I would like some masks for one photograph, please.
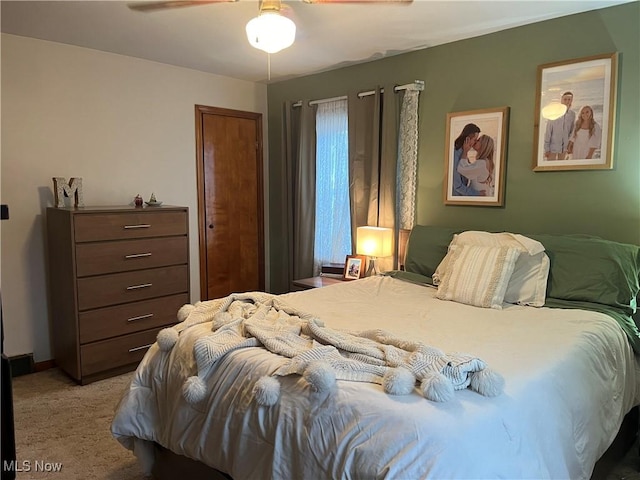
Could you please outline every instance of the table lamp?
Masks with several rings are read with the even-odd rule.
[[[365,255],[370,257],[369,264],[365,276],[377,275],[380,272],[377,270],[376,259],[380,257],[388,257],[393,255],[393,242],[392,229],[382,227],[364,226],[362,227],[357,227],[357,232],[356,253],[359,255]]]

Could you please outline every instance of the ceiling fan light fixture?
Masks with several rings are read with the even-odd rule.
[[[562,104],[558,101],[553,101],[545,106],[541,111],[543,118],[550,120],[554,120],[560,118],[566,113],[567,109],[566,105]]]
[[[250,44],[254,47],[269,53],[275,53],[292,45],[295,39],[296,29],[295,23],[290,19],[274,11],[265,11],[248,22],[246,26],[247,37]]]

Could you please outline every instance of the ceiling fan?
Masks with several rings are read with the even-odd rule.
[[[293,21],[282,14],[282,5],[281,0],[259,0],[259,14],[247,24],[246,29],[248,41],[254,47],[269,53],[275,53],[292,45],[295,39],[296,27]],[[237,2],[238,0],[175,0],[171,1],[149,1],[132,3],[128,5],[131,10],[146,12],[218,3],[224,3]],[[410,4],[414,0],[301,0],[305,3],[310,4],[380,4],[384,3],[399,4]]]

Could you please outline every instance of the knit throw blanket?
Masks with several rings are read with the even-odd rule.
[[[328,391],[336,387],[336,380],[358,381],[380,384],[388,394],[403,395],[412,393],[417,386],[426,399],[440,402],[452,399],[454,391],[469,387],[484,396],[496,396],[503,392],[504,380],[500,375],[489,369],[481,359],[465,354],[446,354],[438,349],[419,342],[402,339],[380,329],[352,332],[328,328],[319,318],[288,306],[275,296],[260,292],[231,295],[221,299],[183,306],[178,313],[178,318],[182,323],[158,333],[158,344],[162,351],[171,351],[178,338],[179,332],[191,326],[211,321],[212,333],[195,340],[194,351],[198,374],[187,379],[183,388],[183,395],[188,402],[194,404],[204,399],[207,389],[203,379],[217,361],[233,350],[250,347],[262,347],[289,360],[270,375],[257,380],[253,393],[260,405],[270,406],[278,402],[281,386],[276,377],[295,374],[302,375],[314,391]]]

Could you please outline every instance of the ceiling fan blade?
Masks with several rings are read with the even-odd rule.
[[[282,9],[282,4],[281,0],[259,0],[259,4],[258,6],[259,12],[280,12]]]
[[[155,1],[131,3],[127,6],[132,10],[143,11],[152,11],[157,10],[177,8],[215,3],[220,3],[235,2],[239,0],[201,0],[181,1],[178,0],[174,1]]]
[[[413,2],[413,0],[302,0],[306,3],[311,4],[341,4],[350,3],[354,4],[373,3],[382,3],[405,4],[409,4]]]

